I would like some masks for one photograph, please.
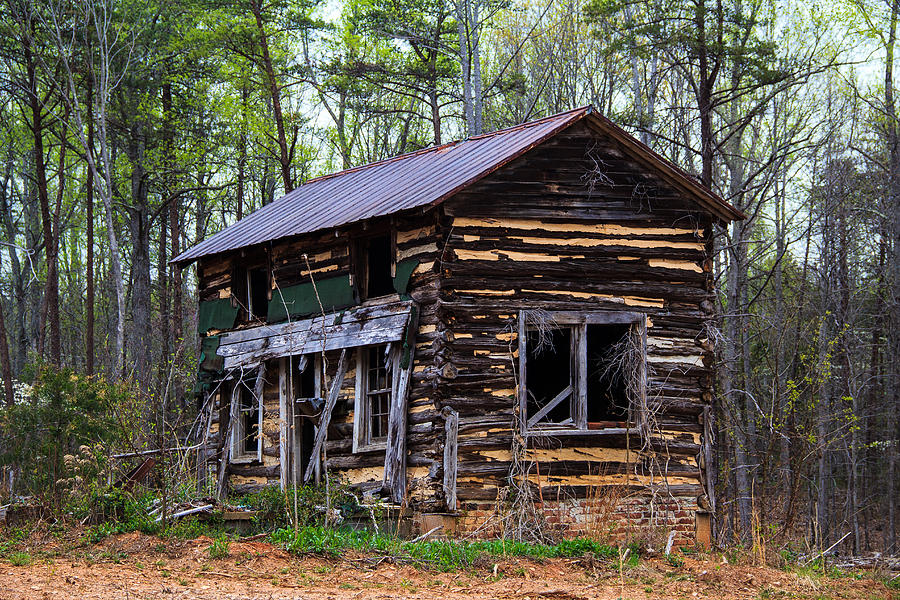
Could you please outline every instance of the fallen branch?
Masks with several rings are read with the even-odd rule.
[[[800,566],[805,566],[817,558],[823,557],[826,554],[842,542],[849,536],[851,532],[847,532],[843,537],[833,544],[828,548],[818,554],[814,555],[806,561],[802,562]]]
[[[411,540],[410,539],[410,543],[415,543],[427,539],[430,535],[443,528],[443,525],[438,525],[427,532]]]

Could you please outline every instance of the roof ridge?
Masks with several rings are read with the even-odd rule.
[[[552,120],[561,119],[579,111],[591,112],[591,106],[587,105],[531,121],[514,125],[506,128],[480,134],[434,146],[430,146],[409,152],[367,163],[331,173],[318,176],[304,182],[299,186],[295,190],[305,185],[330,179],[339,176],[360,171],[372,167],[379,166],[427,153],[438,151],[459,145],[469,141],[484,139],[507,133],[540,125]],[[282,197],[290,196],[290,193]]]

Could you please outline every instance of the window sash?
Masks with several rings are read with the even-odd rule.
[[[357,348],[357,369],[354,418],[353,452],[382,449],[386,447],[391,407],[394,401],[395,387],[398,380],[398,348],[396,344],[381,345]],[[372,365],[373,354],[380,364]]]
[[[523,310],[519,312],[518,335],[519,371],[519,383],[517,391],[519,408],[519,425],[521,433],[542,431],[557,432],[569,430],[578,431],[589,431],[587,419],[587,325],[628,325],[638,328],[643,355],[640,367],[640,394],[646,394],[646,314],[624,311],[589,312],[561,311],[550,313],[556,326],[570,329],[570,385],[532,415],[528,415],[527,368],[528,335],[527,311]],[[540,422],[551,410],[567,398],[570,403],[570,418],[561,423]],[[631,423],[634,419],[630,401],[626,420]]]
[[[256,398],[254,394],[255,378],[238,380],[232,388],[231,405],[231,458],[245,461],[249,459],[260,459],[262,448],[262,424],[263,410],[261,398]],[[255,435],[253,449],[247,449],[247,439],[249,435]],[[246,422],[248,417],[256,413],[255,423],[250,424]],[[255,424],[256,434],[252,434],[254,428]],[[248,425],[251,425],[248,433]]]

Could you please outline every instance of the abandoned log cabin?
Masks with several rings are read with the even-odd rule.
[[[712,273],[713,227],[742,217],[741,213],[589,107],[313,179],[176,257],[182,267],[196,260],[199,279],[200,383],[210,473],[222,491],[245,492],[267,485],[291,486],[329,475],[398,506],[416,531],[438,522],[449,532],[496,533],[511,485],[532,496],[544,520],[575,534],[603,531],[619,536],[651,527],[676,532],[680,543],[708,539],[708,510],[714,506],[710,425],[713,385],[710,325],[715,306]]]

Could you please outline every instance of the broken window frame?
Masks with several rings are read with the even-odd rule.
[[[237,463],[258,462],[262,460],[262,434],[264,409],[262,399],[262,393],[258,399],[254,393],[256,378],[256,371],[250,376],[246,375],[242,378],[235,380],[231,390],[230,407],[231,422],[230,427],[230,462]],[[255,450],[248,451],[244,446],[246,434],[245,414],[256,411],[257,419],[256,426],[257,430]],[[250,399],[251,408],[244,408],[246,398]]]
[[[393,343],[357,347],[356,376],[354,407],[354,424],[353,453],[380,450],[385,450],[387,446],[387,436],[376,438],[371,437],[372,417],[371,408],[372,396],[388,393],[388,406],[384,418],[390,419],[390,412],[396,397],[396,389],[399,378],[399,345]],[[372,348],[378,349],[379,355],[385,357],[385,367],[390,375],[390,387],[382,390],[368,390],[369,353]]]
[[[572,404],[572,424],[552,423],[537,421],[528,425],[535,415],[528,416],[527,371],[527,339],[529,310],[520,310],[518,318],[518,355],[519,379],[517,393],[520,432],[524,435],[553,435],[602,433],[612,428],[589,429],[587,419],[588,408],[587,403],[587,326],[592,325],[630,325],[630,334],[636,335],[639,341],[641,358],[637,376],[639,380],[635,388],[641,397],[637,399],[629,399],[625,423],[634,423],[637,417],[635,403],[642,407],[646,402],[647,361],[646,348],[646,327],[647,317],[645,313],[626,311],[541,311],[541,318],[549,318],[554,327],[571,329],[570,372],[570,385],[560,392],[558,396],[539,410],[545,418],[557,403],[568,399]],[[571,388],[570,396],[558,398]]]
[[[351,255],[353,279],[352,283],[359,302],[363,303],[369,300],[387,298],[395,294],[393,287],[393,279],[396,275],[397,254],[396,233],[393,228],[385,228],[374,232],[367,232],[356,239],[352,245],[352,251]],[[387,237],[390,247],[390,260],[388,278],[391,282],[391,286],[387,294],[373,296],[370,292],[370,286],[371,276],[369,259],[370,253],[370,247],[373,240]]]

